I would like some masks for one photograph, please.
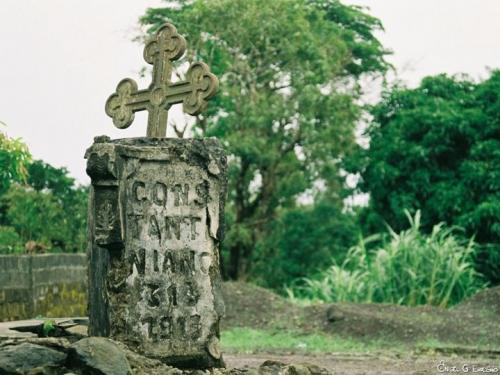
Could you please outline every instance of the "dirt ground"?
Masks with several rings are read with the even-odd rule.
[[[389,375],[398,374],[436,374],[459,373],[482,373],[499,374],[500,358],[468,359],[459,357],[418,355],[405,357],[399,357],[387,354],[373,354],[369,355],[343,354],[299,355],[294,355],[262,353],[258,354],[225,354],[225,361],[231,367],[243,368],[247,367],[254,368],[267,360],[273,360],[288,363],[301,363],[308,362],[325,368],[333,374],[380,375],[385,374]]]
[[[305,354],[278,352],[254,353],[250,354],[234,353],[225,354],[226,363],[231,367],[255,367],[267,359],[289,363],[307,362],[326,368],[333,374],[434,374],[500,374],[500,287],[492,288],[479,293],[460,304],[448,309],[428,306],[410,307],[385,304],[362,304],[342,303],[299,306],[267,290],[245,283],[225,283],[224,290],[226,309],[226,317],[222,324],[224,329],[236,327],[250,327],[263,330],[292,330],[303,334],[320,333],[366,343],[381,342],[381,352],[366,354],[355,353]]]
[[[243,327],[271,332],[288,331],[302,335],[319,333],[333,339],[339,338],[372,345],[366,352],[332,353],[309,353],[288,349],[270,350],[266,348],[254,353],[241,353],[225,350],[224,358],[229,369],[255,369],[268,360],[291,364],[308,363],[325,368],[333,374],[487,374],[500,374],[500,287],[484,290],[460,304],[449,309],[426,306],[422,307],[409,307],[385,304],[360,304],[344,303],[303,306],[291,302],[269,291],[250,284],[240,283],[225,283],[223,289],[226,307],[226,316],[222,323],[222,330]],[[145,367],[140,374],[150,375],[167,373],[153,364],[149,367],[142,357],[136,362],[137,368]],[[247,371],[234,370],[238,374],[256,374],[255,370]],[[0,323],[0,337],[3,330]],[[82,323],[79,327],[87,329]]]
[[[319,304],[308,306],[299,306],[267,290],[250,284],[238,283],[224,283],[224,295],[226,307],[226,316],[222,323],[222,328],[245,327],[267,330],[292,330],[307,334],[320,332],[328,335],[357,340],[364,342],[383,341],[396,345],[402,344],[410,348],[419,347],[423,342],[436,342],[443,352],[454,353],[463,353],[476,352],[478,347],[483,351],[492,351],[500,356],[500,287],[490,288],[479,293],[458,305],[448,309],[429,306],[410,307],[386,304],[357,304],[351,303]]]

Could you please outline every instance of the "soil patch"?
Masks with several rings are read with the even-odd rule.
[[[360,304],[348,303],[320,304],[303,307],[295,304],[267,290],[251,284],[235,282],[224,283],[223,288],[227,315],[222,324],[223,329],[238,327],[251,327],[256,329],[275,330],[286,329],[306,334],[317,332],[365,341],[380,341],[399,342],[414,348],[426,343],[426,347],[479,347],[500,349],[500,287],[484,290],[455,307],[448,309],[430,306],[411,307],[386,304]]]
[[[493,359],[477,359],[442,356],[411,355],[404,357],[379,353],[371,355],[360,355],[332,354],[310,355],[285,354],[278,355],[269,353],[248,354],[238,354],[224,355],[229,366],[238,368],[255,367],[264,360],[269,360],[298,363],[313,363],[328,370],[331,374],[355,374],[374,375],[417,374],[421,375],[426,374],[452,373],[456,372],[463,373],[468,372],[472,373],[474,368],[477,373],[499,373],[494,370],[499,368],[500,361]]]
[[[302,325],[303,313],[303,309],[300,307],[291,303],[284,298],[268,290],[249,283],[235,282],[225,282],[222,289],[226,311],[225,316],[221,321],[223,329],[238,327],[250,327],[256,329],[265,329],[290,328]]]

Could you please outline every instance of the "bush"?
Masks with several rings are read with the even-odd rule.
[[[389,228],[390,240],[372,252],[367,250],[367,244],[380,238],[377,236],[371,236],[350,249],[342,264],[335,264],[315,278],[302,280],[302,284],[289,289],[290,296],[294,297],[333,302],[345,301],[354,302],[377,302],[410,305],[430,304],[444,307],[455,304],[486,286],[481,277],[474,269],[472,260],[475,252],[475,246],[472,239],[465,245],[454,234],[452,229],[445,227],[441,224],[435,225],[429,235],[423,234],[420,229],[420,210],[412,217],[406,211],[411,227],[398,234]]]
[[[6,226],[0,226],[0,254],[6,254],[19,253],[23,252],[23,245],[22,241],[20,237],[14,228]]]
[[[329,265],[323,260],[328,259],[340,260],[344,258],[348,249],[357,241],[359,231],[353,214],[342,212],[342,208],[339,204],[326,200],[322,200],[311,206],[301,206],[283,212],[272,224],[271,234],[263,241],[259,242],[256,247],[252,279],[260,285],[282,292],[285,285],[289,284],[294,280],[305,277],[323,270]]]
[[[0,195],[7,191],[11,184],[17,182],[23,182],[26,178],[27,172],[26,168],[29,163],[31,157],[26,145],[19,139],[9,138],[4,132],[0,131]]]
[[[402,230],[406,223],[402,207],[414,212],[418,209],[426,213],[422,223],[422,229],[429,234],[435,224],[442,222],[449,226],[458,226],[464,229],[464,235],[468,237],[474,236],[479,255],[475,265],[491,284],[500,284],[500,176],[499,172],[500,158],[500,70],[495,70],[487,80],[477,83],[468,78],[442,75],[425,78],[419,87],[413,89],[395,87],[385,93],[382,99],[372,110],[373,119],[368,128],[370,143],[369,149],[360,148],[346,162],[345,169],[352,173],[361,173],[359,188],[370,195],[370,204],[362,216],[363,230],[372,233],[380,232],[383,219],[397,231]]]
[[[8,191],[0,198],[0,205],[3,209],[3,218],[0,224],[9,228],[9,235],[13,238],[11,229],[15,231],[22,244],[30,241],[34,241],[50,251],[76,252],[85,250],[85,231],[86,195],[85,191],[81,191],[81,198],[76,199],[74,203],[67,204],[48,190],[37,191],[28,186],[12,185]],[[4,243],[0,237],[0,243]]]
[[[10,187],[3,192],[0,185],[0,227],[6,228],[0,235],[0,252],[7,253],[14,251],[24,251],[25,244],[30,243],[35,244],[44,251],[57,252],[77,252],[84,251],[86,247],[86,225],[88,188],[83,186],[77,186],[65,168],[56,168],[40,160],[36,160],[27,165],[26,184],[13,181],[3,184]],[[13,247],[14,242],[22,244]],[[27,251],[35,251],[28,246]]]

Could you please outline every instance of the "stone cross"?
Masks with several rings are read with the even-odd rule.
[[[144,54],[147,62],[153,64],[153,82],[148,90],[138,90],[135,82],[129,79],[121,81],[116,92],[107,101],[106,110],[119,128],[127,127],[132,122],[135,110],[149,110],[147,137],[112,140],[106,136],[96,137],[94,143],[87,151],[87,173],[91,178],[88,219],[89,297],[89,335],[110,337],[123,343],[132,350],[177,367],[196,368],[220,367],[224,365],[219,342],[219,323],[224,313],[220,272],[220,247],[224,232],[224,208],[227,184],[227,160],[222,147],[216,139],[185,139],[165,138],[167,110],[174,103],[184,102],[184,111],[193,114],[199,112],[217,87],[217,80],[203,63],[194,63],[189,69],[186,82],[170,82],[172,62],[184,53],[185,42],[172,25],[168,24],[161,28],[155,38],[147,43]]]
[[[168,117],[168,110],[173,104],[182,103],[184,112],[193,115],[199,114],[205,107],[207,100],[215,94],[218,86],[218,80],[210,71],[207,65],[202,62],[194,62],[187,71],[186,80],[172,83],[171,78],[173,67],[173,61],[177,60],[184,54],[186,47],[186,42],[173,25],[166,23],[146,45],[144,51],[144,58],[147,63],[153,65],[153,74],[152,81],[148,89],[139,90],[136,82],[128,77],[120,81],[114,94],[109,97],[106,103],[105,110],[108,116],[112,117],[115,126],[122,129],[129,127],[133,121],[135,112],[145,110],[149,111],[147,130],[147,137],[165,137]]]

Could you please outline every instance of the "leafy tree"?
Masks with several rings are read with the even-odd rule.
[[[342,213],[342,207],[339,203],[320,199],[315,205],[300,206],[287,210],[279,214],[274,222],[267,238],[259,244],[256,250],[255,268],[256,280],[261,285],[284,291],[283,287],[290,285],[297,279],[314,274],[323,269],[332,261],[339,262],[344,258],[348,249],[355,244],[359,237],[359,231],[355,215],[350,213]]]
[[[303,0],[196,0],[192,1],[165,1],[166,7],[148,10],[141,20],[153,32],[167,20],[173,22],[187,39],[189,47],[185,60],[204,60],[221,81],[220,91],[206,113],[199,116],[193,129],[196,136],[216,136],[222,140],[230,156],[227,215],[228,229],[224,252],[224,274],[233,279],[249,276],[257,248],[269,237],[279,213],[295,209],[298,197],[305,192],[314,197],[318,180],[323,195],[338,203],[342,199],[343,179],[340,175],[339,159],[355,144],[353,130],[361,112],[357,100],[361,92],[358,80],[362,75],[379,75],[389,69],[384,57],[386,52],[372,33],[382,28],[379,20],[368,15],[358,7],[342,5],[338,0],[307,1]]]
[[[57,196],[48,190],[37,191],[28,186],[14,185],[0,198],[0,203],[6,209],[1,228],[13,228],[17,234],[22,247],[29,241],[34,241],[49,251],[77,252],[85,250],[86,222],[86,202],[87,198],[86,189],[81,188],[75,191],[74,201],[64,202]],[[3,234],[12,237],[11,231],[5,229]]]
[[[493,71],[489,79],[477,84],[466,78],[449,77],[445,75],[425,78],[417,89],[396,87],[385,93],[381,102],[373,108],[372,113],[374,117],[368,132],[372,142],[367,150],[359,150],[350,161],[349,169],[360,172],[362,179],[360,188],[371,195],[369,207],[364,214],[365,226],[374,232],[384,219],[396,230],[401,230],[404,224],[404,208],[413,211],[420,209],[425,213],[422,223],[423,228],[430,231],[433,225],[442,222],[464,228],[467,236],[473,236],[482,247],[479,257],[479,268],[494,284],[500,281],[500,71]]]
[[[10,186],[13,182],[21,182],[25,180],[27,173],[26,167],[29,162],[31,157],[26,145],[19,139],[14,139],[10,138],[4,133],[0,131],[0,195],[4,193]]]
[[[31,161],[30,153],[26,146],[21,140],[9,138],[6,134],[0,132],[0,253],[23,252],[27,241],[34,241],[47,249],[71,252],[81,251],[85,249],[86,226],[87,188],[75,185],[75,181],[68,175],[68,171],[64,168],[56,168],[39,160]]]
[[[19,235],[14,228],[7,226],[0,226],[0,254],[4,254],[17,253],[23,252],[23,243]]]
[[[25,182],[27,175],[27,166],[30,161],[31,156],[26,145],[19,139],[15,139],[8,137],[6,133],[0,131],[0,197],[6,192],[13,183]],[[14,228],[2,225],[5,220],[6,207],[0,202],[0,253],[7,253],[18,252],[22,250],[22,244],[19,236]]]
[[[23,251],[25,244],[29,241],[33,241],[49,251],[79,252],[85,250],[86,240],[87,188],[75,186],[74,179],[68,176],[66,168],[56,168],[37,159],[27,166],[27,184],[13,184],[0,198],[1,215],[0,220],[0,252],[6,253]]]
[[[49,246],[52,238],[63,238],[67,229],[64,222],[64,211],[52,194],[46,192],[40,193],[26,187],[15,185],[2,197],[3,201],[7,202],[7,212],[6,217],[9,225],[14,228],[24,242],[31,240],[42,243]]]
[[[66,168],[56,168],[40,160],[34,160],[28,167],[28,176],[27,183],[35,189],[35,190],[40,191],[45,189],[49,190],[57,196],[61,197],[69,197],[74,189],[75,180],[69,176]]]
[[[88,188],[83,186],[76,186],[74,179],[68,175],[68,170],[65,168],[56,168],[40,160],[35,160],[28,168],[28,184],[34,188],[37,192],[50,192],[59,203],[66,214],[65,226],[68,231],[68,237],[54,242],[54,245],[66,251],[71,252],[81,251],[85,248],[86,238],[87,203],[88,199]]]

